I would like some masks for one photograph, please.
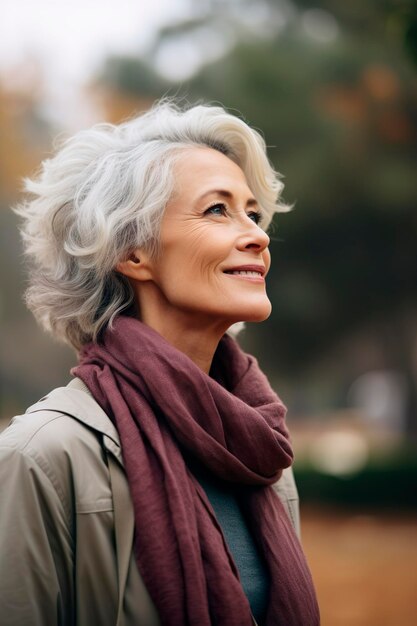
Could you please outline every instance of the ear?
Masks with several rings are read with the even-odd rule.
[[[149,254],[142,249],[135,249],[125,261],[119,262],[116,266],[116,270],[127,277],[137,281],[147,281],[152,279],[152,266]]]

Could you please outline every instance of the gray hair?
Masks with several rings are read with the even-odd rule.
[[[25,179],[26,200],[14,210],[23,218],[21,230],[26,257],[30,268],[30,281],[25,296],[26,303],[39,323],[56,337],[79,349],[85,343],[97,340],[101,331],[120,313],[132,314],[133,292],[127,279],[114,269],[133,250],[141,246],[157,252],[160,223],[166,206],[174,191],[173,165],[183,149],[193,146],[207,146],[221,151],[241,167],[263,213],[262,227],[267,228],[275,212],[289,210],[279,199],[283,184],[267,159],[265,143],[260,134],[240,119],[218,106],[198,105],[182,110],[169,100],[157,102],[149,112],[118,125],[99,124],[64,141],[55,156],[43,162],[39,173],[34,179]]]

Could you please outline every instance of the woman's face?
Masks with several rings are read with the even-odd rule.
[[[213,149],[196,147],[184,150],[174,168],[176,192],[167,206],[161,225],[160,254],[147,262],[151,282],[152,300],[156,300],[160,316],[180,315],[192,325],[216,323],[225,328],[238,321],[262,321],[270,315],[271,307],[265,288],[265,278],[270,266],[269,237],[258,225],[261,209],[257,204],[241,169],[225,155]]]

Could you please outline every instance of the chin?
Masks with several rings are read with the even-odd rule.
[[[262,322],[268,319],[271,313],[271,311],[267,312],[269,313],[265,313],[261,315],[257,315],[245,318],[245,320],[243,321],[250,322]]]
[[[246,311],[242,311],[238,321],[249,322],[260,322],[264,321],[269,318],[272,310],[272,306],[268,299],[264,304],[252,307]]]

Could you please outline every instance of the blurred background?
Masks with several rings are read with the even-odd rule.
[[[76,355],[41,332],[21,302],[26,281],[16,220],[9,207],[19,201],[22,177],[33,172],[52,151],[54,138],[103,120],[118,122],[149,107],[161,95],[175,96],[185,102],[206,101],[223,105],[263,133],[276,168],[284,175],[286,201],[294,206],[292,213],[276,216],[271,243],[273,262],[268,284],[274,312],[266,323],[246,327],[240,342],[257,357],[289,409],[288,418],[296,452],[295,470],[302,502],[303,540],[319,594],[324,626],[407,626],[416,623],[417,605],[417,175],[417,2],[382,0],[134,0],[74,0],[70,3],[49,0],[3,0],[0,45],[0,340],[0,413],[3,425],[54,386],[66,385]]]

